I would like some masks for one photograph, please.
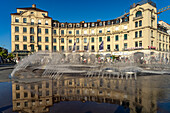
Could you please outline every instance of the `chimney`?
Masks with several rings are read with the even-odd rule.
[[[33,3],[32,8],[36,8],[36,5],[34,4]]]
[[[97,19],[97,22],[101,22],[101,19]]]

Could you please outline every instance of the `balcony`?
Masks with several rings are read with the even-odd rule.
[[[133,21],[140,19],[144,18],[142,17],[144,16],[138,16],[140,17],[135,17],[134,16]]]

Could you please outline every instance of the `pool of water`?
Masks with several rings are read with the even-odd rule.
[[[48,79],[32,78],[24,80],[14,80],[11,82],[6,82],[0,83],[0,113],[23,112],[27,112],[32,113],[34,112],[39,113],[43,112],[58,113],[170,113],[170,76],[168,75],[144,76],[138,77],[137,80],[127,80],[123,79],[92,77],[88,78],[79,76],[68,76],[64,75],[58,80],[52,79]]]

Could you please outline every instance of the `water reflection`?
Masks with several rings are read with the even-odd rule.
[[[90,78],[79,77],[69,76],[64,76],[59,80],[53,80],[49,79],[38,82],[27,82],[27,83],[19,81],[13,81],[12,84],[13,111],[27,112],[31,113],[32,112],[49,112],[51,107],[54,103],[58,104],[64,101],[79,101],[83,103],[90,101],[98,103],[102,103],[115,104],[121,106],[121,109],[124,109],[124,111],[134,113],[156,113],[158,110],[157,102],[161,95],[163,96],[164,94],[160,88],[156,87],[160,85],[159,82],[151,82],[151,78],[149,79],[145,77],[139,78],[138,81],[132,80],[113,79],[107,78],[100,78],[96,77]]]

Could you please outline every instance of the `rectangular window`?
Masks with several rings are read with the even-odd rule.
[[[151,41],[151,45],[153,48],[154,43],[153,45],[153,41]]]
[[[84,43],[87,43],[87,38],[84,38]]]
[[[34,25],[34,19],[31,19],[31,25]]]
[[[135,32],[135,38],[139,37],[138,36],[138,32]]]
[[[61,43],[64,43],[64,38],[61,38]]]
[[[30,34],[34,34],[34,28],[31,27],[30,30]]]
[[[27,28],[25,27],[23,27],[23,33],[27,33]]]
[[[38,36],[38,42],[41,42],[41,36]]]
[[[76,30],[76,34],[79,34],[79,30]]]
[[[53,40],[53,43],[56,43],[57,42],[55,37]]]
[[[30,36],[30,43],[34,43],[34,36]]]
[[[119,27],[116,27],[115,30],[118,31],[119,29]]]
[[[124,34],[124,40],[127,40],[127,34]]]
[[[142,31],[139,31],[139,37],[142,37]]]
[[[49,50],[49,46],[47,45],[45,45],[45,50]]]
[[[69,43],[72,43],[72,39],[69,39]]]
[[[23,42],[27,42],[27,36],[23,36]]]
[[[87,50],[87,46],[84,46],[84,50]]]
[[[76,38],[76,43],[79,43],[79,38]]]
[[[48,25],[48,21],[46,19],[45,24],[46,25]]]
[[[138,42],[135,42],[135,47],[138,47]]]
[[[99,33],[102,33],[102,30],[99,30]]]
[[[91,40],[92,44],[94,41],[94,37],[92,37]]]
[[[84,30],[84,34],[87,34],[87,30]]]
[[[139,41],[139,47],[142,47],[142,41]]]
[[[23,23],[27,23],[27,18],[23,18]]]
[[[73,50],[72,49],[72,46],[69,46],[69,51]]]
[[[107,45],[107,50],[111,51],[110,50],[110,45]]]
[[[72,31],[69,31],[69,34],[72,34]]]
[[[45,34],[48,34],[48,29],[45,29]]]
[[[138,27],[138,22],[135,22],[135,27]]]
[[[92,45],[91,48],[91,50],[95,50],[94,45]]]
[[[115,41],[118,41],[119,40],[119,36],[117,34],[115,37]]]
[[[38,50],[42,50],[42,46],[40,45],[38,45]]]
[[[116,52],[117,51],[119,51],[119,45],[115,45]]]
[[[142,21],[139,21],[139,26],[142,26]]]
[[[23,46],[23,50],[27,50],[27,45],[25,43]]]
[[[41,34],[41,28],[38,28],[38,33]]]
[[[19,35],[15,35],[15,41],[19,41]]]
[[[19,32],[19,27],[17,25],[15,28],[15,32]]]
[[[124,49],[127,49],[127,43],[124,43]]]
[[[153,37],[153,29],[151,32],[151,37]]]
[[[151,20],[151,27],[153,27],[153,20]]]
[[[53,30],[53,34],[56,34],[56,30]]]
[[[159,34],[159,39],[161,42],[161,34]]]
[[[49,42],[48,37],[45,37],[45,42]]]
[[[19,44],[15,44],[15,50],[19,50]]]
[[[63,35],[64,34],[64,30],[61,30],[61,34]]]
[[[107,36],[107,41],[110,42],[110,36]]]
[[[19,22],[19,18],[17,16],[15,19],[15,22],[19,23],[17,22]]]
[[[53,51],[56,52],[56,46],[53,46]]]
[[[99,42],[102,42],[102,37],[99,37]]]
[[[38,24],[41,24],[41,20],[38,20]]]
[[[77,46],[77,50],[79,50],[79,46]]]
[[[95,29],[91,30],[91,34],[95,34],[94,30]]]

